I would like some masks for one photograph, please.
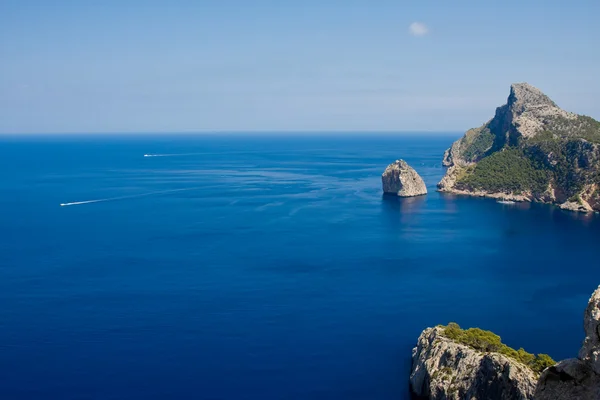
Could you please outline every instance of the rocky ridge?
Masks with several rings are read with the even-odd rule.
[[[397,160],[386,168],[382,176],[383,193],[394,194],[400,197],[407,197],[418,196],[427,194],[427,190],[424,182],[418,173],[403,160]]]

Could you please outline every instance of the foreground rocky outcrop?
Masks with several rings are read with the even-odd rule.
[[[514,350],[501,343],[500,338],[492,333],[475,328],[463,330],[455,324],[426,329],[421,334],[413,351],[410,387],[413,394],[420,398],[441,400],[446,399],[478,399],[499,400],[507,399],[564,400],[600,400],[600,286],[591,296],[584,315],[585,340],[577,358],[569,359],[556,363],[547,355],[540,354],[533,356],[522,349]]]
[[[470,399],[505,400],[514,399],[519,400],[532,399],[536,385],[537,377],[533,370],[519,362],[504,355],[492,352],[488,353],[478,351],[466,345],[457,342],[444,336],[444,327],[427,328],[419,337],[417,346],[413,351],[412,371],[410,377],[410,385],[412,393],[420,398],[441,400],[446,399]]]
[[[512,84],[507,104],[497,108],[494,117],[481,127],[469,130],[444,153],[443,165],[449,168],[437,188],[443,192],[508,199],[518,201],[534,201],[556,204],[565,209],[577,211],[600,211],[600,122],[588,117],[564,111],[538,89],[526,83]]]
[[[423,180],[416,171],[403,160],[397,160],[386,168],[382,176],[382,185],[384,193],[393,194],[402,197],[407,197],[418,196],[427,194],[427,190]]]
[[[564,399],[583,400],[600,400],[600,286],[593,294],[588,304],[584,317],[585,340],[577,358],[564,360],[556,365],[545,370],[539,380],[535,393],[535,400],[560,400]]]

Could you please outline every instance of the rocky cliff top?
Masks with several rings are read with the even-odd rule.
[[[394,168],[403,169],[407,169],[411,168],[408,163],[404,160],[403,159],[399,159],[389,165],[388,166],[386,169],[396,169]]]
[[[400,159],[389,165],[387,167],[382,175],[382,185],[384,193],[393,194],[402,197],[409,197],[423,195],[427,193],[427,189],[423,180],[415,170],[411,167],[405,161]]]
[[[412,368],[410,378],[410,386],[413,393],[421,398],[436,399],[454,399],[521,400],[532,399],[537,379],[533,370],[519,362],[500,353],[479,351],[445,336],[445,327],[437,327],[424,330],[418,340],[417,347],[413,348]]]
[[[551,124],[557,119],[563,118],[571,120],[577,118],[577,115],[563,110],[556,105],[552,100],[538,89],[527,83],[517,83],[512,85],[506,106],[510,114],[509,116],[517,133],[526,138],[532,137],[541,132],[545,129],[547,125]]]
[[[506,347],[494,333],[475,329],[463,330],[455,324],[425,329],[419,337],[417,345],[413,350],[412,365],[410,380],[411,391],[420,398],[437,399],[476,399],[501,400],[516,399],[555,400],[600,400],[600,286],[589,299],[584,315],[585,338],[578,357],[561,361],[557,364],[547,356],[539,354],[535,357],[521,349],[517,351]],[[542,371],[538,380],[536,371]]]
[[[510,94],[507,103],[510,107],[516,110],[522,107],[546,107],[559,108],[547,95],[545,95],[542,91],[526,82],[521,83],[515,83],[510,86]]]

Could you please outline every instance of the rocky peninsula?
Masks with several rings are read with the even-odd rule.
[[[438,191],[519,201],[532,201],[556,204],[562,208],[577,211],[600,211],[600,122],[589,117],[572,113],[561,109],[547,96],[538,89],[526,83],[512,84],[507,104],[497,108],[494,117],[482,126],[469,130],[444,153],[443,165],[449,168],[438,186]]]
[[[382,176],[382,184],[383,192],[387,194],[394,194],[400,197],[410,197],[423,195],[427,194],[427,189],[423,180],[418,173],[403,160],[397,160],[386,168]]]

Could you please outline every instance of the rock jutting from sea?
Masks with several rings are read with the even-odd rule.
[[[394,194],[400,197],[410,197],[423,195],[427,194],[427,189],[423,180],[418,173],[403,160],[397,160],[386,168],[382,176],[382,184],[383,192],[387,194]]]
[[[519,201],[531,201],[555,204],[564,209],[576,211],[600,211],[600,122],[589,117],[564,111],[538,89],[526,83],[513,84],[506,104],[496,109],[495,116],[481,127],[470,129],[444,153],[443,165],[449,168],[438,186],[439,191],[476,196],[481,196]]]

